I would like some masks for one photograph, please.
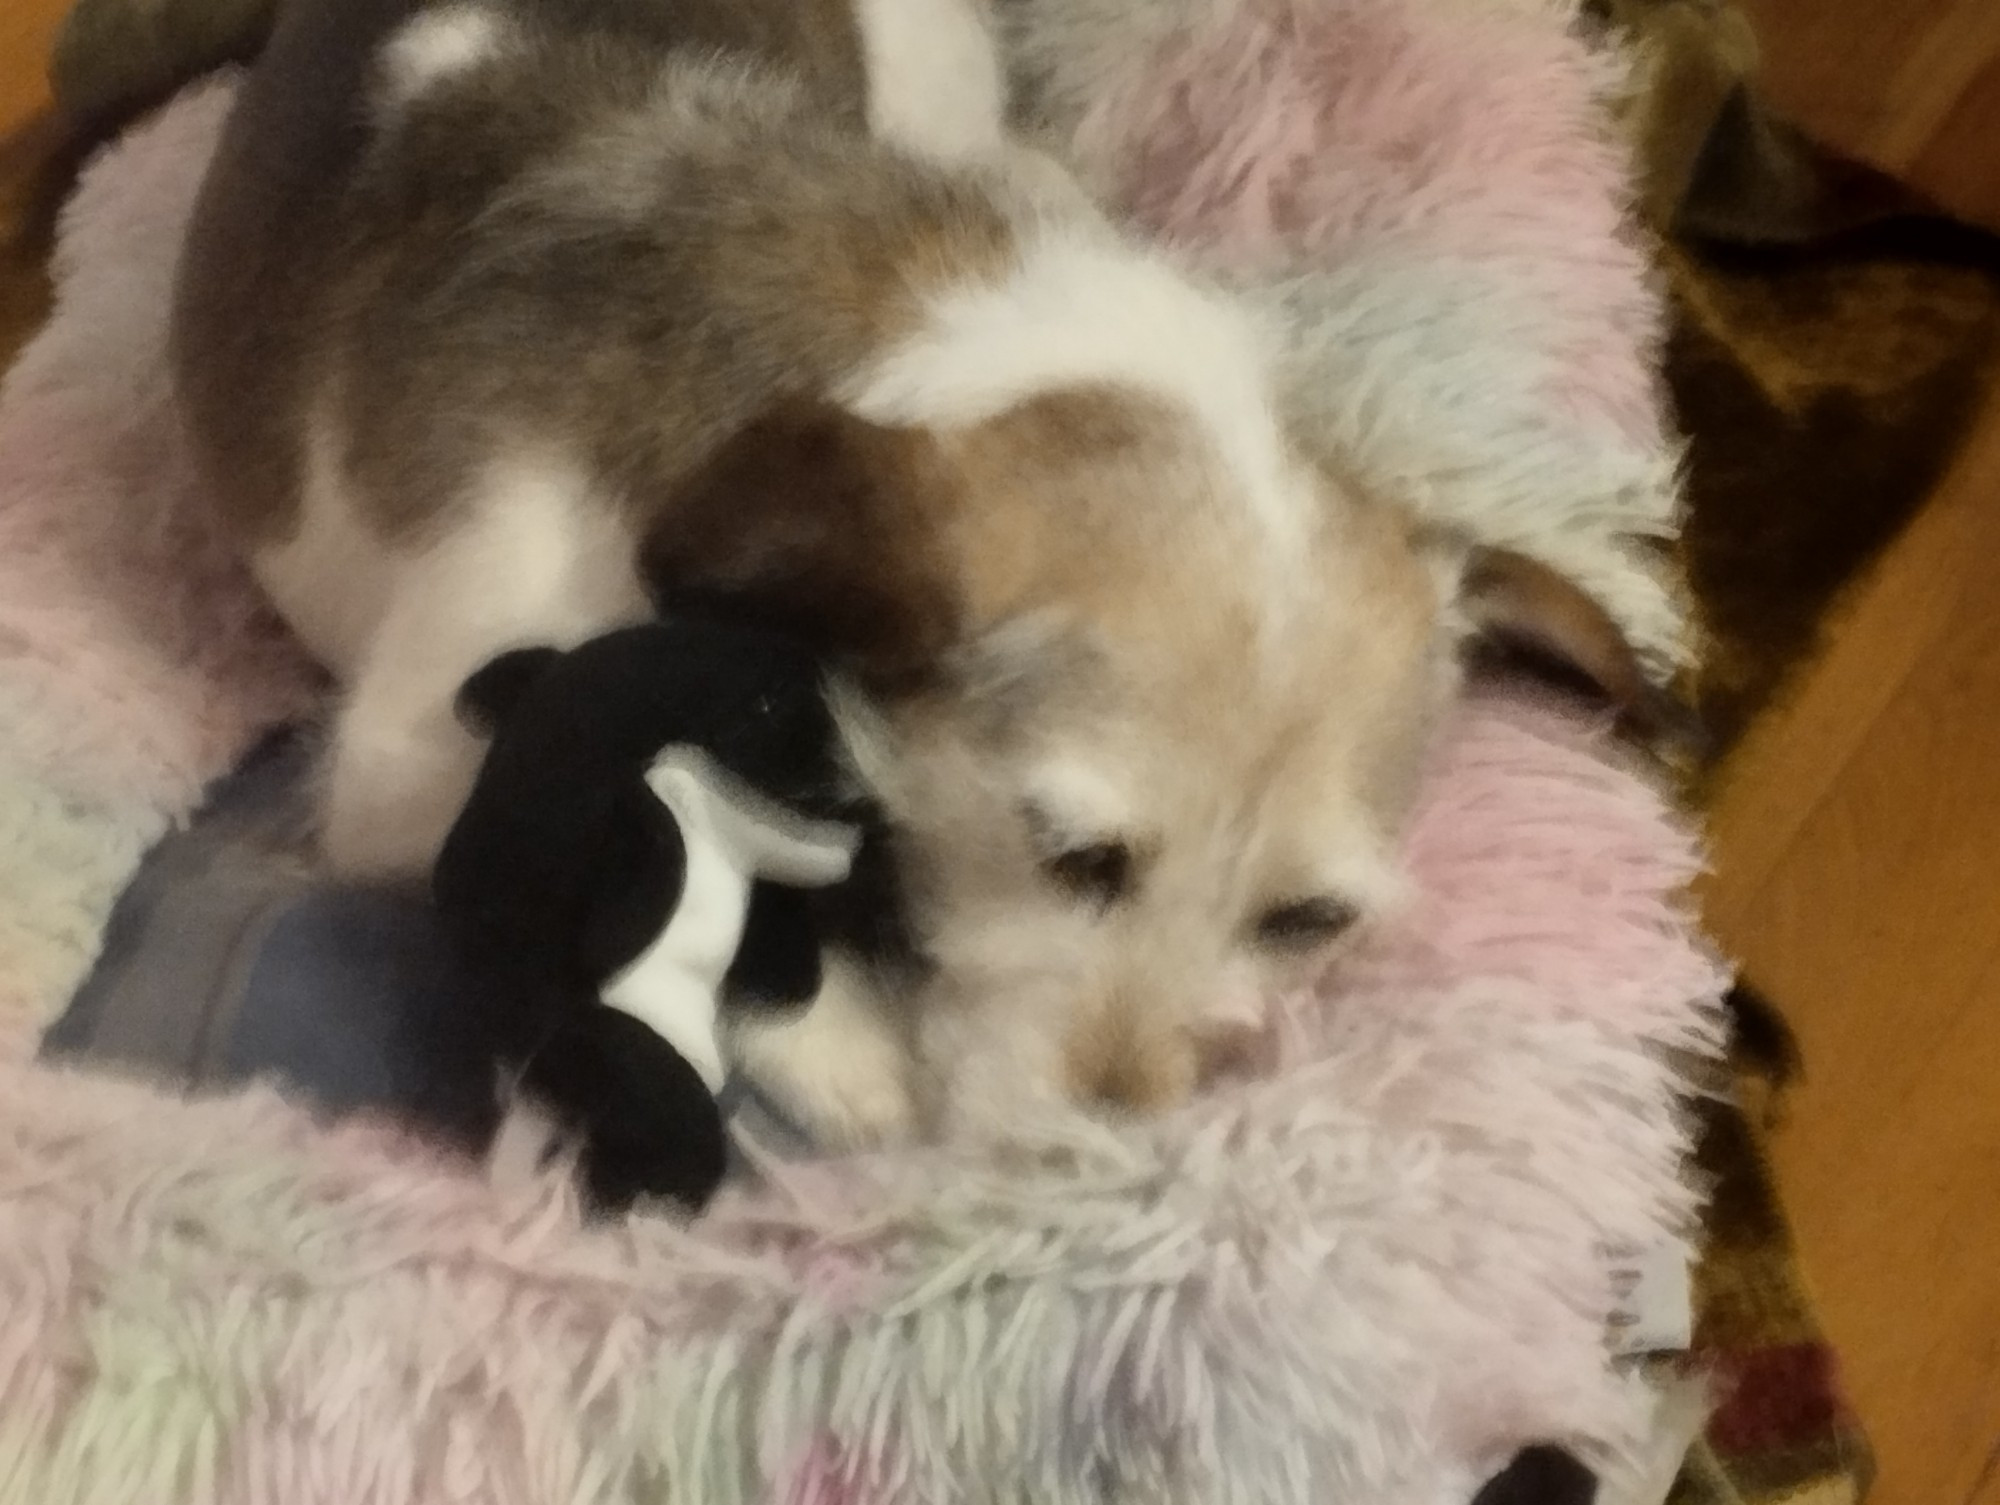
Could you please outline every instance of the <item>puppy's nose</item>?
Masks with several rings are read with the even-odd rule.
[[[1073,1098],[1083,1107],[1104,1111],[1141,1114],[1162,1111],[1184,1100],[1194,1087],[1195,1063],[1192,1043],[1163,1035],[1150,1035],[1122,1021],[1101,1020],[1081,1031],[1071,1043],[1069,1062]]]
[[[1153,1074],[1146,1071],[1140,1062],[1129,1057],[1104,1059],[1086,1086],[1083,1094],[1085,1106],[1102,1110],[1146,1112],[1164,1106],[1162,1087]]]

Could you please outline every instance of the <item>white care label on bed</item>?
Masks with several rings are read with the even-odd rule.
[[[1691,1249],[1683,1239],[1667,1239],[1641,1250],[1616,1251],[1611,1255],[1614,1304],[1609,1320],[1609,1341],[1614,1353],[1624,1357],[1685,1351],[1692,1343]]]

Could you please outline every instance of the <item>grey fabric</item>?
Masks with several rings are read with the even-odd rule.
[[[366,1108],[407,1118],[452,1141],[477,1147],[496,1123],[500,1074],[476,994],[447,948],[423,891],[336,883],[315,872],[309,858],[307,813],[313,752],[305,736],[284,733],[262,747],[216,788],[196,818],[153,848],[115,907],[98,963],[43,1043],[45,1054],[117,1068],[191,1091],[219,1090],[254,1079],[272,1080],[332,1115]],[[803,1150],[806,1145],[741,1082],[732,1082],[722,1100],[766,1146]]]
[[[50,1054],[91,1056],[200,1088],[226,1079],[226,1048],[259,945],[279,914],[313,888],[298,811],[308,754],[300,737],[277,737],[253,753],[241,770],[221,783],[186,829],[169,834],[148,854],[111,915],[96,966],[43,1044]]]

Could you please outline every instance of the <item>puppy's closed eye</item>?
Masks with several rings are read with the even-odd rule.
[[[1352,927],[1360,916],[1356,906],[1338,897],[1323,895],[1280,903],[1263,911],[1253,922],[1253,938],[1260,947],[1288,952],[1302,952],[1330,943]]]
[[[1044,869],[1058,885],[1074,896],[1107,907],[1130,894],[1134,881],[1133,851],[1125,842],[1105,841],[1078,846],[1056,853],[1045,860]]]
[[[1060,816],[1038,799],[1023,803],[1020,813],[1044,876],[1067,895],[1104,909],[1133,895],[1141,877],[1137,852],[1132,842],[1104,833],[1104,825]]]

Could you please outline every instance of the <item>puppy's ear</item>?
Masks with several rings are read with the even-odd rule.
[[[1514,550],[1483,546],[1471,549],[1464,559],[1459,588],[1459,606],[1471,629],[1466,648],[1473,666],[1526,668],[1603,700],[1616,711],[1622,728],[1645,743],[1666,750],[1698,754],[1706,740],[1696,712],[1650,678],[1621,629],[1602,604],[1557,569]]]
[[[795,398],[772,408],[725,443],[668,496],[650,520],[642,546],[642,567],[663,609],[708,611],[792,633],[865,682],[888,683],[923,674],[954,637],[954,593],[937,543],[938,491],[954,483],[933,439],[922,431],[876,426],[826,402]]]
[[[461,687],[456,698],[456,712],[462,723],[478,736],[491,737],[512,712],[531,684],[563,656],[560,650],[545,645],[512,650],[494,658],[470,675]]]

